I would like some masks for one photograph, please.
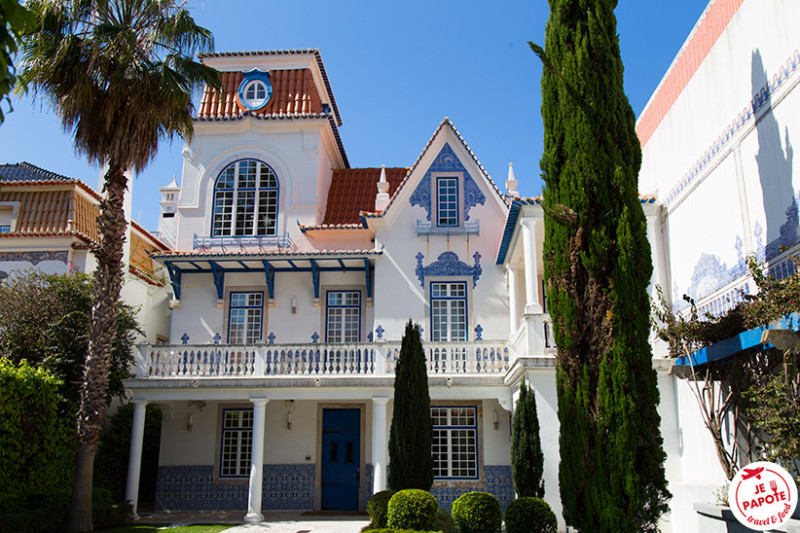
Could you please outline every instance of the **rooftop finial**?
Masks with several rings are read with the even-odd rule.
[[[513,163],[509,162],[509,166],[508,175],[506,183],[506,195],[505,195],[507,199],[513,199],[519,197],[519,192],[515,189],[517,189],[518,181],[516,180],[513,168]]]
[[[389,188],[389,184],[386,177],[386,170],[385,165],[382,165],[379,182],[377,183],[378,193],[375,200],[375,211],[384,211],[388,205],[390,198],[388,192]]]

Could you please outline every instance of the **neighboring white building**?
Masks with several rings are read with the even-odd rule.
[[[494,493],[504,507],[513,497],[510,469],[510,412],[521,381],[526,378],[536,392],[545,458],[546,499],[558,515],[558,422],[552,337],[542,288],[543,215],[537,199],[518,199],[513,171],[502,194],[449,120],[444,118],[410,168],[350,168],[338,131],[342,120],[318,51],[203,54],[202,61],[222,71],[223,93],[204,92],[191,142],[185,146],[183,179],[164,188],[159,233],[174,249],[151,254],[169,274],[173,292],[168,344],[142,346],[136,376],[126,383],[136,404],[131,465],[138,466],[145,403],[156,402],[164,411],[157,500],[161,509],[241,509],[248,521],[260,520],[262,509],[363,509],[370,494],[386,487],[387,443],[392,410],[393,374],[404,326],[409,319],[421,324],[427,357],[435,432],[436,479],[432,492],[445,508],[462,492],[478,489]],[[718,0],[711,2],[636,125],[645,157],[639,182],[653,251],[654,278],[676,305],[687,292],[705,309],[723,311],[733,290],[747,285],[742,258],[754,252],[782,274],[800,239],[791,139],[798,122],[797,72],[800,59],[794,43],[793,23],[800,21],[800,4],[791,0]],[[697,531],[693,502],[708,500],[725,481],[686,384],[671,375],[665,346],[654,341],[654,366],[658,370],[667,476],[674,496],[663,531]],[[137,473],[133,468],[127,496],[136,502]]]

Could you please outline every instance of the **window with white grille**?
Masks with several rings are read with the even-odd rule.
[[[433,422],[433,437],[432,452],[434,460],[434,478],[439,479],[478,479],[478,441],[477,408],[473,406],[432,406],[431,411]]]
[[[276,174],[266,163],[251,159],[247,159],[231,163],[218,176],[214,189],[212,224],[212,237],[234,236],[277,236],[277,219],[279,186]]]
[[[253,428],[253,409],[224,409],[221,436],[220,463],[219,477],[249,477],[251,463]]]
[[[263,292],[231,292],[230,297],[228,332],[228,343],[233,344],[253,344],[262,339],[263,307]]]
[[[327,291],[327,310],[326,343],[355,343],[360,341],[360,326],[361,322],[360,311],[360,291]]]

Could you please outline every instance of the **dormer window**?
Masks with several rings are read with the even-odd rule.
[[[242,106],[249,110],[253,111],[258,110],[265,106],[272,96],[273,89],[269,79],[271,74],[266,71],[262,71],[255,69],[244,73],[244,78],[240,85],[237,93],[238,99]]]
[[[221,172],[216,181],[214,189],[212,227],[212,237],[235,236],[277,236],[277,219],[279,186],[276,174],[267,163],[252,159],[245,159],[230,164]]]
[[[261,107],[266,103],[267,97],[267,89],[265,84],[259,80],[253,80],[246,85],[244,91],[244,103],[248,108],[257,109]]]

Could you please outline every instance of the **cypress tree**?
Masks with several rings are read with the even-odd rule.
[[[388,482],[392,490],[415,489],[429,491],[433,483],[433,459],[431,454],[433,434],[433,426],[430,409],[430,399],[428,387],[427,368],[419,328],[409,320],[403,337],[395,374],[394,391],[394,407],[389,442],[389,456],[390,464]]]
[[[518,497],[531,497],[544,498],[543,466],[544,462],[540,439],[540,431],[534,391],[529,391],[524,380],[520,389],[520,394],[516,404],[513,418],[511,450],[512,474],[515,491]]]
[[[545,184],[542,203],[545,215],[544,266],[549,310],[553,318],[558,349],[556,370],[560,427],[560,491],[566,522],[585,532],[625,532],[656,531],[658,518],[666,511],[669,496],[663,464],[665,460],[657,410],[659,395],[648,337],[650,308],[647,290],[652,270],[645,218],[638,196],[638,174],[641,163],[641,148],[636,136],[634,115],[623,90],[623,74],[614,11],[617,0],[550,0],[551,13],[546,29],[544,50],[531,42],[531,46],[544,63],[542,79],[542,113],[545,133],[541,169]]]

